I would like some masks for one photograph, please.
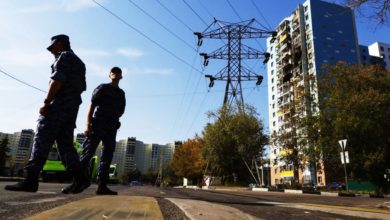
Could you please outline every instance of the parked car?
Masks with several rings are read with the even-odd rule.
[[[143,183],[142,183],[138,181],[131,181],[129,184],[129,186],[143,186]]]
[[[326,185],[326,189],[327,191],[332,190],[341,190],[345,189],[345,185],[344,183],[336,182],[332,182]]]

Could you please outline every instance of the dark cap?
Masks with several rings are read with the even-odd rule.
[[[48,48],[47,46],[47,50],[51,51],[53,44],[57,42],[63,42],[69,44],[69,38],[68,36],[63,34],[58,34],[60,35],[56,35],[51,38],[51,44],[50,44]]]

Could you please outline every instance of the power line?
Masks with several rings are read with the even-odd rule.
[[[187,6],[188,7],[189,7],[192,12],[207,26],[208,26],[208,25],[196,11],[184,0],[182,0]]]
[[[188,105],[186,110],[185,111],[182,122],[180,124],[179,128],[182,128],[185,120],[184,119],[188,114],[194,98],[194,94],[193,94],[190,99],[189,105]],[[199,79],[196,84],[195,89],[195,90],[197,89],[202,78],[203,77],[199,77]]]
[[[214,17],[211,13],[207,8],[208,7],[205,7],[203,3],[202,4],[201,0],[198,0],[198,2],[201,6],[208,14],[210,17],[214,18]]]
[[[202,72],[178,56],[177,55],[154,40],[152,39],[141,31],[136,28],[117,15],[113,12],[102,5],[95,0],[90,0],[92,1],[103,9],[110,14],[123,23],[130,28],[135,31],[142,36],[157,46],[161,49],[168,53],[174,57],[181,62],[190,67],[196,71],[202,74],[204,73]]]
[[[194,118],[191,123],[190,126],[187,131],[186,136],[188,135],[188,134],[192,128],[195,122],[198,117],[201,110],[207,97],[208,93],[206,93],[204,97],[199,106]]]
[[[272,30],[272,28],[270,24],[269,24],[267,20],[262,13],[253,0],[251,0],[252,3],[260,15],[266,23],[267,24],[269,29]]]
[[[241,21],[243,20],[235,9],[232,5],[229,0],[226,0],[228,4],[233,11]]]
[[[236,15],[242,22],[243,20],[237,11],[230,2],[231,1],[227,0],[226,1],[230,7]],[[256,39],[254,40],[259,44],[260,48],[264,51],[264,49],[260,42]],[[262,26],[261,23],[260,25]]]
[[[185,93],[182,97],[178,108],[177,109],[177,114],[176,112],[177,118],[176,116],[172,127],[171,134],[170,138],[171,137],[172,137],[174,130],[176,127],[178,120],[179,116],[178,116],[183,105],[184,100],[187,95],[186,93],[189,86],[188,87],[192,74],[192,69],[190,69],[190,74],[188,74],[188,78],[185,85]],[[197,59],[198,55],[199,54],[195,54],[193,61],[193,65],[194,65]],[[199,51],[199,46],[198,49]]]
[[[25,85],[41,92],[46,93],[47,93],[47,92],[30,84],[19,79],[13,76],[12,74],[8,73],[5,71],[1,69],[0,68],[0,72],[9,77]]]
[[[196,32],[190,28],[192,27],[190,27],[183,21],[179,18],[168,8],[164,5],[158,0],[155,1],[166,10],[170,14],[175,18],[189,30],[192,32]]]
[[[147,12],[134,2],[132,0],[128,0],[128,2],[132,4],[145,14],[150,18],[160,25],[162,27],[171,34],[179,40],[185,44],[190,48],[195,51],[196,51],[196,49],[184,40],[179,36],[172,31],[156,19],[150,14]]]

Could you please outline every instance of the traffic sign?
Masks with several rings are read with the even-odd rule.
[[[347,139],[342,139],[344,140],[340,140],[338,141],[342,150],[344,151],[346,147]]]
[[[347,164],[351,161],[349,161],[349,156],[348,151],[346,151],[344,152],[345,154],[345,160]],[[341,159],[341,163],[344,164],[344,159],[343,152],[341,152],[340,153]]]

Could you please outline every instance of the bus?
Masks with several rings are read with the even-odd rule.
[[[43,182],[54,181],[64,182],[72,179],[72,177],[66,170],[61,160],[57,150],[57,147],[54,145],[49,153],[49,155],[41,173],[41,177]],[[96,181],[98,166],[98,157],[95,155],[91,160],[90,164],[90,168],[91,176],[92,181]],[[111,164],[110,167],[109,178],[109,182],[113,183],[117,183],[119,181],[118,177],[117,168],[117,164]],[[74,145],[79,155],[81,156],[82,150],[78,143],[75,143]]]

